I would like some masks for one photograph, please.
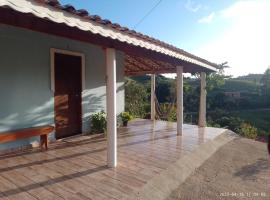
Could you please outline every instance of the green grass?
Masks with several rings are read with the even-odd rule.
[[[259,135],[268,135],[270,132],[270,110],[263,110],[257,111],[240,111],[232,112],[232,115],[236,117],[239,117],[244,120],[248,122],[257,128],[259,132]]]

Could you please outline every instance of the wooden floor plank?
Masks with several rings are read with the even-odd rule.
[[[49,151],[31,150],[12,154],[0,157],[0,198],[5,200],[10,199],[29,200],[43,199],[50,200],[54,199],[83,200],[95,199],[99,200],[110,199],[124,199],[128,196],[137,192],[150,180],[166,169],[173,163],[202,144],[212,139],[223,132],[221,129],[206,128],[202,129],[195,126],[185,125],[182,136],[176,135],[176,124],[166,122],[158,121],[154,124],[149,120],[138,120],[130,123],[128,127],[121,127],[118,131],[118,168],[108,168],[107,165],[106,137],[102,134],[81,136],[69,138],[49,144]]]
[[[32,200],[36,200],[38,199],[28,193],[22,190],[17,186],[5,178],[1,176],[0,177],[0,191],[7,199],[14,200]]]
[[[21,174],[16,171],[9,171],[11,172],[6,172],[6,173],[2,175],[4,177],[18,187],[27,192],[33,196],[38,199],[45,200],[59,200],[64,199],[57,195],[56,195],[48,190],[37,183],[34,182],[30,179]]]
[[[36,167],[32,167],[40,174],[45,174],[49,176],[50,177],[47,181],[45,177],[45,180],[42,182],[47,182],[48,180],[52,182],[52,184],[56,184],[53,182],[56,182],[61,186],[65,187],[69,191],[74,191],[79,194],[88,198],[103,199],[108,197],[97,191],[92,187],[86,187],[86,185],[79,179],[84,175],[86,175],[85,171],[91,171],[91,169],[86,169],[80,168],[77,166],[73,168],[72,169],[72,164],[71,162],[67,162],[64,160],[57,160],[57,161],[46,163],[43,165],[42,169]],[[74,169],[79,169],[79,171]]]

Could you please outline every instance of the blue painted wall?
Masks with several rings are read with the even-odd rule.
[[[17,129],[49,124],[54,124],[54,95],[50,88],[50,48],[54,48],[84,53],[85,57],[86,65],[86,89],[82,92],[83,99],[82,103],[83,111],[83,132],[89,132],[90,128],[90,115],[101,110],[106,110],[105,62],[105,54],[101,47],[68,39],[63,38],[0,24],[0,118],[0,132]],[[117,113],[121,113],[124,109],[124,54],[117,51]],[[28,139],[4,144],[0,144],[0,151],[5,149],[17,147],[35,142],[36,138]]]

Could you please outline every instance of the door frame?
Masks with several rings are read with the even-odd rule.
[[[82,93],[85,89],[85,55],[83,53],[79,52],[72,51],[60,49],[52,48],[50,48],[50,67],[51,85],[51,91],[54,92],[55,92],[55,70],[54,72],[55,66],[54,62],[55,58],[55,53],[57,53],[67,55],[76,56],[81,57],[82,61],[81,69],[82,75],[81,73],[82,81],[81,85],[82,87]]]
[[[57,53],[67,55],[76,56],[81,57],[81,84],[82,88],[81,95],[81,131],[83,132],[82,127],[83,129],[83,115],[84,115],[83,111],[83,107],[82,103],[83,99],[83,92],[85,89],[85,56],[83,53],[79,52],[72,51],[60,49],[52,48],[50,48],[50,67],[51,89],[52,92],[55,93],[55,54]],[[54,114],[55,116],[55,112],[54,110]]]

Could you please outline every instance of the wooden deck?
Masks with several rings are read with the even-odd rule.
[[[0,157],[0,199],[32,200],[33,199],[68,199],[72,200],[81,199],[123,199],[142,188],[150,179],[159,174],[182,156],[192,151],[201,144],[216,137],[224,131],[223,129],[211,128],[198,128],[197,126],[187,125],[184,126],[184,132],[182,136],[176,136],[176,123],[171,123],[158,121],[154,124],[148,120],[138,120],[130,123],[127,128],[121,128],[118,132],[118,165],[116,169],[107,168],[106,161],[106,140],[103,135],[81,136],[71,138],[51,144],[47,152],[40,152],[38,149],[30,150]]]

